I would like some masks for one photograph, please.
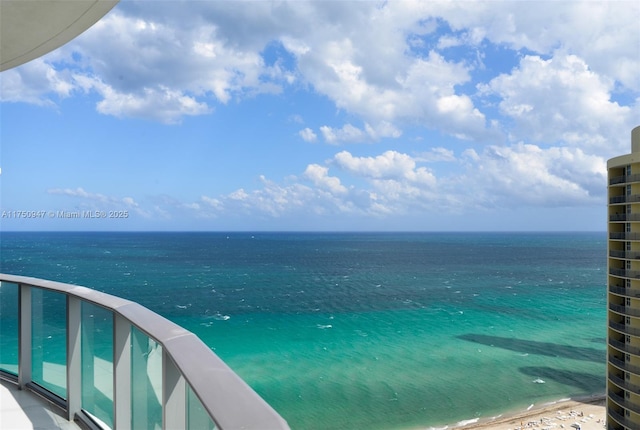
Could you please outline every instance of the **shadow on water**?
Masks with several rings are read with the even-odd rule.
[[[525,353],[549,356],[604,363],[607,354],[604,350],[582,347],[577,347],[553,343],[501,337],[478,334],[466,334],[457,337],[460,339],[485,345],[497,347],[514,351]]]
[[[537,379],[539,378],[546,381],[553,380],[563,385],[576,387],[582,391],[589,393],[601,392],[605,392],[605,375],[599,376],[586,373],[555,369],[548,367],[531,366],[519,368],[520,372],[533,378]]]

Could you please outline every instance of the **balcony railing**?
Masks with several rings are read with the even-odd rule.
[[[608,397],[620,406],[635,413],[640,414],[640,404],[635,403],[630,401],[619,395],[611,391],[608,392]]]
[[[620,277],[640,279],[640,270],[629,270],[622,268],[610,268],[609,270],[609,274]]]
[[[611,177],[609,181],[609,185],[613,185],[625,183],[640,182],[640,174],[631,174],[633,175],[626,176],[624,175]]]
[[[608,407],[607,412],[610,418],[611,418],[620,425],[627,429],[633,429],[636,425],[637,427],[637,423],[630,420]]]
[[[287,422],[237,375],[194,334],[137,303],[83,287],[21,276],[0,274],[0,292],[4,311],[2,332],[3,356],[0,369],[4,379],[13,379],[21,389],[28,389],[46,397],[62,408],[68,420],[78,420],[89,426],[108,427],[123,430],[142,428],[182,429],[288,429]],[[7,323],[7,298],[13,299],[17,317]],[[13,357],[18,356],[14,363],[7,363]],[[10,326],[15,328],[13,336]]]
[[[622,378],[609,374],[608,377],[609,381],[616,385],[620,388],[636,393],[640,393],[640,385],[637,385],[630,382]]]
[[[628,334],[633,336],[640,337],[640,328],[631,327],[627,325],[619,323],[612,322],[610,320],[609,324],[609,327],[619,332],[626,334]]]
[[[628,363],[623,360],[614,357],[610,355],[609,356],[609,363],[622,370],[625,371],[636,374],[636,375],[640,374],[640,366],[635,366]]]
[[[618,196],[610,197],[609,202],[611,204],[632,203],[635,203],[640,202],[640,195],[638,194],[633,194],[631,195],[622,195]]]
[[[614,222],[619,221],[617,222],[632,221],[640,221],[640,214],[636,213],[629,214],[623,213],[617,213],[609,216],[609,221]]]
[[[640,356],[640,349],[639,347],[635,347],[620,341],[612,339],[609,339],[609,345],[621,351],[638,356]]]
[[[630,232],[610,232],[609,237],[610,239],[627,240],[640,240],[640,233]]]
[[[636,317],[640,317],[640,310],[631,307],[627,307],[623,305],[618,305],[610,303],[612,304],[609,305],[609,309],[618,313],[628,316]]]
[[[640,259],[640,252],[638,251],[613,250],[609,250],[609,256],[614,258],[629,259]]]
[[[619,295],[630,297],[640,298],[640,289],[627,288],[618,286],[610,286],[609,289],[610,292]]]

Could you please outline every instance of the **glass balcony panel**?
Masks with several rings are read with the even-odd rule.
[[[162,348],[160,344],[135,327],[132,327],[131,340],[132,345],[131,358],[131,395],[132,429],[162,430]]]
[[[203,406],[189,385],[187,385],[187,424],[186,428],[189,430],[197,430],[201,429],[206,430],[215,430],[217,427],[211,419]]]
[[[82,371],[81,375],[82,383],[82,408],[112,428],[113,425],[113,312],[90,303],[82,302],[81,341]]]
[[[0,369],[15,375],[19,374],[18,373],[18,285],[6,282],[0,282]]]
[[[32,380],[43,387],[63,398],[67,398],[66,381],[66,295],[38,288],[32,288]]]

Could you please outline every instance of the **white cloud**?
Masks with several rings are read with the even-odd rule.
[[[334,194],[343,194],[347,193],[347,188],[342,185],[339,178],[329,176],[327,167],[316,164],[312,164],[307,167],[303,175],[310,180],[319,188],[324,189]]]
[[[406,154],[399,153],[394,151],[386,151],[382,154],[376,157],[355,157],[347,151],[343,151],[335,155],[334,160],[337,166],[353,174],[367,178],[378,179],[404,179],[429,185],[435,185],[435,177],[423,167],[416,168],[416,163],[414,159]]]
[[[340,129],[334,129],[328,126],[321,126],[320,130],[325,140],[326,141],[331,144],[336,144],[342,142],[361,142],[366,139],[366,133],[351,124],[346,124]]]
[[[326,142],[330,144],[353,143],[370,142],[374,142],[386,137],[397,138],[401,136],[401,131],[396,128],[393,124],[384,121],[372,126],[365,122],[364,130],[349,124],[345,124],[342,128],[338,129],[327,126],[321,126],[320,130]]]
[[[317,140],[317,136],[313,131],[313,130],[307,127],[308,128],[305,128],[299,132],[299,135],[304,141],[309,142],[314,142]]]
[[[101,210],[105,211],[110,210],[115,211],[126,210],[131,211],[144,218],[152,218],[152,211],[145,209],[131,197],[121,197],[109,196],[99,193],[88,192],[82,187],[76,188],[52,188],[47,190],[47,194],[70,197],[79,201],[79,207],[96,210]],[[117,218],[120,219],[128,219],[128,215],[126,218]]]
[[[173,91],[165,87],[160,87],[153,89],[145,88],[140,94],[120,93],[109,87],[101,85],[95,88],[101,88],[101,92],[104,98],[97,105],[98,112],[122,118],[126,117],[154,119],[167,124],[178,123],[182,117],[188,115],[201,115],[213,111],[206,103],[199,102],[193,97],[177,91]]]
[[[73,80],[69,71],[65,70],[59,71],[49,64],[40,59],[36,59],[20,67],[5,71],[0,74],[0,100],[3,102],[23,102],[38,105],[55,107],[55,103],[45,96],[52,93],[57,97],[62,98],[68,97],[72,92],[74,88]]]
[[[219,199],[206,196],[201,196],[201,201],[206,205],[210,207],[215,209],[222,210],[224,207],[224,205]]]
[[[416,157],[416,161],[431,162],[453,162],[457,160],[453,151],[449,149],[441,147],[433,147],[429,151],[420,153],[420,155]]]
[[[537,142],[565,143],[601,152],[612,150],[612,142],[623,142],[624,146],[617,147],[619,151],[627,148],[628,144],[625,138],[632,127],[638,111],[628,106],[622,106],[611,100],[614,82],[593,72],[583,60],[575,56],[558,53],[550,59],[544,60],[537,56],[524,56],[518,67],[509,74],[503,74],[495,78],[486,86],[481,87],[483,92],[498,94],[501,100],[499,104],[501,112],[516,122],[510,134],[516,140],[525,139]]]
[[[544,149],[532,144],[519,143],[509,147],[488,146],[480,153],[470,150],[465,153],[467,173],[459,178],[459,187],[466,183],[469,188],[468,196],[477,205],[488,207],[494,206],[516,208],[523,205],[531,207],[535,206],[550,207],[601,205],[605,194],[606,162],[604,158],[586,154],[582,149],[553,147]]]
[[[97,201],[105,203],[111,201],[119,201],[119,199],[111,198],[99,193],[92,193],[85,191],[83,188],[79,187],[74,189],[68,188],[60,189],[62,188],[53,188],[46,191],[50,194],[62,195]]]
[[[347,124],[341,128],[325,125],[328,138],[363,139],[400,136],[402,126],[417,123],[453,136],[485,142],[499,138],[498,129],[511,133],[513,127],[504,121],[497,127],[488,122],[484,106],[478,104],[468,85],[474,78],[478,60],[450,53],[449,47],[472,49],[480,59],[491,43],[503,48],[538,53],[540,58],[554,57],[555,64],[576,57],[601,81],[607,101],[619,87],[640,91],[640,59],[637,54],[640,7],[636,2],[559,2],[552,8],[539,7],[536,2],[389,2],[382,5],[370,2],[285,2],[277,6],[267,3],[192,2],[186,7],[171,2],[122,4],[75,41],[46,57],[47,61],[3,74],[3,100],[50,104],[49,92],[65,98],[75,89],[96,90],[103,99],[97,104],[100,112],[121,117],[143,117],[176,124],[184,116],[212,113],[214,105],[261,93],[277,93],[287,86],[305,85],[330,99],[338,109],[356,116],[365,124],[393,124],[394,132],[374,133]],[[292,70],[278,63],[268,66],[261,55],[266,46],[277,41],[296,59]],[[502,106],[512,113],[545,107],[541,100],[528,104],[505,100]],[[494,95],[507,97],[493,80]],[[520,77],[529,79],[522,62]],[[585,121],[590,121],[594,111],[586,112]],[[36,66],[42,68],[34,74],[27,71]]]

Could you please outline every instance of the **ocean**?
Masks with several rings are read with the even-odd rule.
[[[82,285],[133,300],[194,332],[288,421],[292,429],[405,429],[438,427],[489,417],[564,398],[586,396],[605,391],[606,303],[606,233],[303,233],[225,232],[211,233],[1,232],[0,239],[1,271]]]

